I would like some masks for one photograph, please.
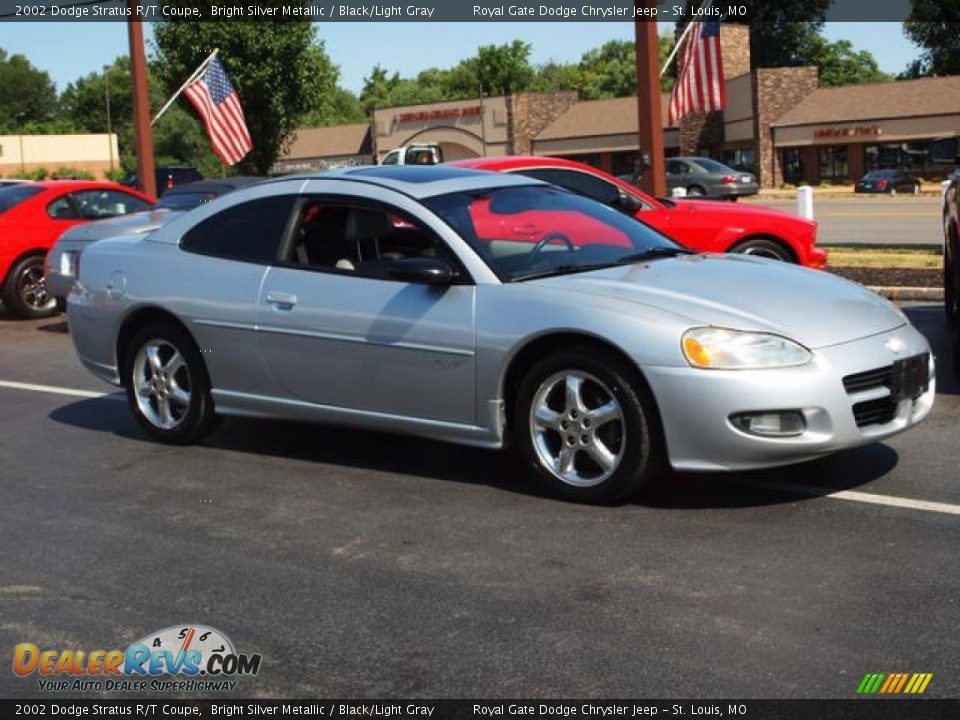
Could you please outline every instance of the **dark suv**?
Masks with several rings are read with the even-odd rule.
[[[158,197],[163,195],[167,190],[177,185],[198,181],[204,178],[196,168],[185,166],[157,166],[155,169],[156,189]],[[136,173],[130,173],[123,180],[124,185],[143,191]]]
[[[948,319],[954,324],[955,336],[955,345],[954,358],[955,368],[960,374],[960,137],[937,140],[933,144],[932,158],[935,162],[953,165],[955,169],[949,178],[944,198],[943,208],[944,276],[945,308]]]

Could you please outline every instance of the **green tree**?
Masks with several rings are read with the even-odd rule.
[[[635,46],[633,40],[611,40],[596,48],[584,53],[579,64],[583,84],[579,92],[583,99],[592,99],[627,96],[636,93],[636,61]]]
[[[526,90],[534,78],[534,71],[529,61],[531,45],[520,40],[515,40],[510,44],[481,46],[475,57],[465,60],[463,64],[474,71],[482,92],[487,95],[506,95]]]
[[[33,67],[27,58],[20,54],[9,56],[6,51],[0,48],[0,132],[21,132],[27,123],[43,123],[53,120],[56,113],[58,100],[55,86],[48,74]]]
[[[904,77],[938,76],[960,74],[960,5],[956,2],[945,2],[941,0],[912,0],[911,14],[903,25],[906,36],[921,49],[919,58],[911,63],[903,74]]]
[[[331,94],[336,86],[338,71],[327,55],[322,43],[317,40],[314,27],[309,20],[298,21],[218,22],[191,23],[171,21],[155,22],[154,31],[158,74],[167,92],[174,92],[215,47],[220,49],[220,57],[239,94],[254,149],[236,166],[240,173],[267,174],[304,117],[322,105],[323,97]]]
[[[883,82],[892,80],[891,76],[881,71],[875,57],[867,50],[856,51],[850,41],[842,40],[831,42],[818,35],[811,42],[810,47],[806,49],[809,58],[818,68],[819,81],[821,85],[830,86]]]
[[[749,6],[751,67],[788,67],[814,64],[808,53],[812,41],[822,30],[831,0],[805,0],[801,2],[785,2],[781,0],[753,0]],[[677,38],[689,21],[691,6],[700,7],[700,0],[686,0],[687,18],[676,23]]]

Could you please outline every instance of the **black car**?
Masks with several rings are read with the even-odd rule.
[[[237,189],[262,181],[265,177],[255,176],[237,176],[217,179],[203,180],[176,185],[164,193],[157,203],[154,209],[163,209],[179,211],[189,210],[213,199]]]
[[[943,217],[944,265],[944,305],[948,320],[954,325],[955,338],[954,365],[956,371],[960,376],[960,137],[937,140],[933,143],[931,156],[933,161],[954,167],[944,194],[942,213]]]
[[[196,168],[185,166],[156,166],[155,173],[157,197],[164,195],[169,189],[182,184],[203,180],[203,176]],[[138,175],[134,172],[127,175],[123,180],[123,184],[142,191],[142,189]]]
[[[859,181],[855,185],[855,193],[885,193],[893,195],[900,193],[920,194],[920,182],[902,170],[892,169],[882,169],[869,172]]]

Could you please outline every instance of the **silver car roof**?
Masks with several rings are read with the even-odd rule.
[[[287,181],[292,179],[303,180],[348,180],[396,190],[418,200],[444,194],[501,187],[546,184],[526,176],[440,165],[425,166],[405,165],[392,166],[373,165],[338,169],[328,171],[275,177],[271,182]]]

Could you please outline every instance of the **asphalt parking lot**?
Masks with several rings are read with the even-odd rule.
[[[814,215],[819,225],[817,239],[820,244],[934,245],[942,243],[941,206],[939,198],[929,197],[907,197],[869,196],[871,197],[830,198],[814,200]],[[792,213],[797,211],[797,200],[783,199],[750,198],[747,202],[773,207]]]
[[[949,348],[940,306],[914,306],[907,311],[940,355],[937,402],[931,418],[909,434],[798,467],[730,476],[670,476],[652,496],[615,509],[578,506],[543,497],[514,464],[496,453],[395,436],[267,421],[227,420],[205,445],[185,449],[145,441],[119,395],[78,366],[63,318],[32,322],[0,321],[0,648],[27,641],[46,647],[120,648],[154,630],[193,621],[227,632],[240,651],[263,653],[261,674],[243,681],[242,697],[851,697],[866,672],[932,672],[927,696],[960,697],[960,576],[956,549],[960,546],[960,385],[949,373]],[[23,680],[0,671],[0,693],[6,697],[39,696],[35,678]]]

